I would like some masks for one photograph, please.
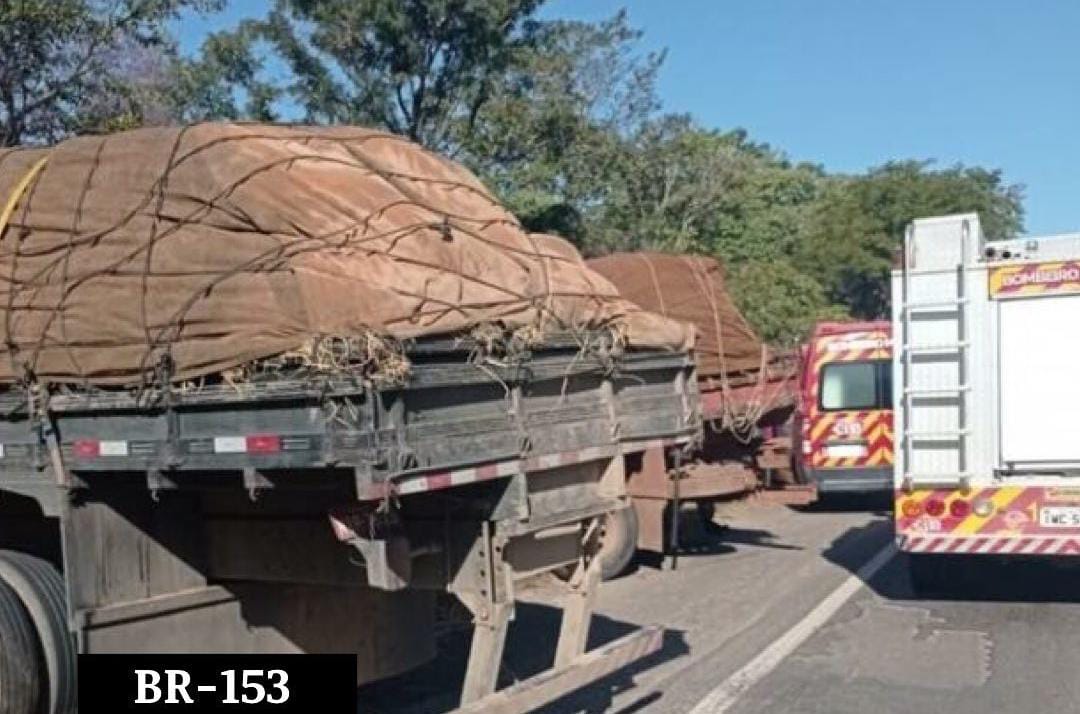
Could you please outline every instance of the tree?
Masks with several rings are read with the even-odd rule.
[[[293,74],[286,90],[303,109],[305,121],[334,124],[343,123],[381,126],[440,152],[456,155],[474,130],[480,114],[521,51],[527,48],[530,35],[526,27],[540,0],[278,0],[268,19],[253,24],[285,60]]]
[[[168,43],[166,23],[186,8],[209,12],[220,7],[222,0],[14,0],[0,4],[0,134],[0,145],[9,146],[29,142],[51,142],[78,131],[95,128],[107,119],[101,115],[104,109],[124,105],[124,83],[116,81],[124,69],[116,60],[129,57],[136,48],[158,48]]]
[[[854,316],[865,318],[885,317],[889,311],[889,273],[894,253],[901,246],[905,229],[915,218],[965,212],[978,212],[987,237],[994,239],[1010,238],[1022,229],[1022,187],[1005,184],[1000,171],[960,166],[936,170],[926,161],[906,161],[886,164],[861,176],[833,178],[829,189],[815,209],[806,237],[793,250],[793,260],[800,269],[813,276],[825,287],[830,300],[846,306]]]
[[[688,116],[666,115],[646,123],[630,141],[611,196],[600,212],[593,232],[604,247],[629,246],[666,250],[704,252],[730,262],[776,258],[789,254],[804,232],[807,213],[819,195],[823,172],[813,166],[793,166],[766,145],[752,143],[744,131],[721,132],[699,128]]]
[[[727,285],[733,300],[761,338],[767,343],[787,347],[795,346],[808,335],[815,322],[827,319],[842,319],[848,315],[842,306],[830,304],[824,288],[810,276],[800,271],[786,259],[764,261],[760,260],[743,263],[730,269]]]
[[[272,121],[279,117],[274,105],[281,95],[281,90],[263,76],[263,56],[250,50],[257,40],[252,27],[245,25],[237,31],[212,33],[206,39],[195,57],[172,56],[167,81],[158,91],[158,99],[173,120],[184,123],[214,119]]]
[[[557,232],[579,242],[584,241],[590,209],[604,201],[623,151],[620,142],[642,124],[657,107],[653,84],[664,54],[638,54],[634,48],[642,33],[630,27],[625,11],[599,23],[537,19],[541,0],[279,0],[267,18],[246,23],[241,31],[260,36],[284,61],[290,73],[281,90],[299,106],[304,120],[319,123],[352,123],[385,128],[466,163],[497,192],[530,230]]]
[[[629,138],[640,131],[658,107],[655,89],[656,77],[664,59],[664,52],[641,53],[636,50],[643,33],[631,27],[625,11],[598,23],[570,21],[533,21],[527,27],[529,39],[490,99],[467,144],[461,158],[491,185],[530,230],[561,233],[586,249],[597,241],[592,234],[598,209],[607,204],[625,175]]]

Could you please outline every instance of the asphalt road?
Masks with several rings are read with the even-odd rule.
[[[591,712],[667,714],[713,711],[758,712],[886,713],[919,711],[984,712],[1079,711],[1080,695],[1080,574],[1043,563],[1006,566],[990,564],[977,568],[967,582],[935,599],[920,599],[911,592],[901,554],[889,559],[869,580],[843,584],[891,543],[891,528],[884,507],[853,502],[836,508],[795,509],[773,505],[742,505],[729,512],[730,527],[722,537],[703,535],[672,571],[670,563],[642,562],[629,574],[604,586],[590,639],[592,647],[618,637],[643,624],[660,623],[668,630],[661,652],[544,709],[544,714]],[[453,708],[455,694],[446,687],[459,676],[467,649],[467,632],[452,632],[442,639],[440,659],[413,675],[361,693],[367,711],[447,712]],[[555,611],[539,603],[520,605],[504,662],[503,683],[527,676],[549,665],[557,629]],[[795,642],[733,697],[719,696],[759,661],[785,643]],[[837,590],[846,588],[854,594],[816,623],[813,614]],[[719,700],[726,709],[710,708]]]

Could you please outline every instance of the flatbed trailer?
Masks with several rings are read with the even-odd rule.
[[[702,439],[691,449],[677,450],[655,448],[627,456],[627,489],[632,507],[614,515],[605,528],[604,577],[611,578],[626,570],[636,550],[675,556],[686,539],[681,522],[685,505],[693,508],[699,520],[698,529],[708,531],[721,526],[714,520],[719,505],[753,497],[793,505],[805,505],[817,498],[814,489],[795,482],[791,457],[790,420],[795,407],[794,367],[779,359],[764,376],[749,374],[737,376],[723,384],[716,379],[700,379],[696,385],[703,425]],[[731,412],[757,414],[753,422],[741,424],[737,430],[721,426]]]
[[[0,613],[2,657],[42,655],[37,685],[0,677],[0,696],[24,703],[25,713],[75,711],[75,653],[129,652],[356,652],[358,684],[386,678],[433,657],[437,593],[450,592],[468,608],[475,625],[461,700],[465,711],[525,711],[660,648],[660,629],[647,627],[591,653],[585,645],[600,575],[598,553],[603,520],[627,504],[625,459],[636,452],[682,450],[701,435],[694,361],[683,352],[596,349],[603,340],[559,336],[515,359],[482,361],[468,339],[424,339],[409,347],[410,374],[402,383],[374,383],[341,375],[280,374],[250,381],[148,385],[141,389],[13,387],[0,397]],[[518,587],[538,582],[563,609],[553,670],[496,693],[499,665]]]
[[[796,403],[796,361],[763,345],[728,294],[722,264],[707,256],[643,252],[619,253],[590,259],[587,264],[615,284],[623,297],[646,310],[693,326],[697,337],[694,353],[699,381],[693,386],[699,395],[704,426],[702,441],[688,452],[653,450],[629,458],[626,468],[632,507],[613,515],[605,527],[602,558],[605,577],[613,577],[626,570],[637,550],[676,555],[683,540],[680,527],[686,504],[694,507],[700,517],[697,529],[712,530],[717,504],[762,494],[791,503],[804,503],[814,496],[811,490],[795,483],[791,473],[789,420]]]

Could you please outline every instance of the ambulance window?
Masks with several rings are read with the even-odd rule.
[[[821,409],[826,410],[853,410],[882,408],[881,391],[881,370],[878,362],[827,363],[821,370]]]
[[[892,365],[891,361],[876,362],[878,371],[879,385],[879,407],[883,409],[893,409],[892,370]]]

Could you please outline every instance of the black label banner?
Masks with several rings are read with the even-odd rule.
[[[168,711],[176,714],[229,711],[238,714],[269,712],[318,712],[322,714],[354,714],[357,710],[356,675],[356,657],[352,655],[79,655],[79,711],[83,714],[138,712],[145,714]]]

